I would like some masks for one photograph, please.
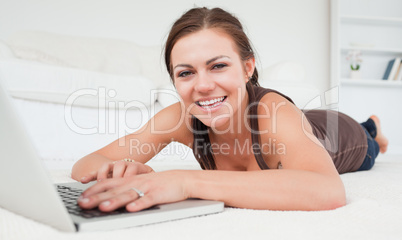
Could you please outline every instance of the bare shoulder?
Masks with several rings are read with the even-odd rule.
[[[301,110],[297,108],[294,104],[279,94],[273,92],[267,94],[262,98],[258,107],[258,120],[261,143],[271,143],[267,145],[270,155],[264,159],[268,159],[268,166],[276,168],[278,163],[281,162],[283,168],[294,169],[300,169],[319,172],[327,172],[333,174],[336,172],[329,154],[314,135],[311,126],[309,122]],[[274,146],[277,151],[281,145],[281,152],[272,151]]]
[[[264,130],[268,131],[270,135],[275,134],[275,137],[280,137],[280,135],[285,134],[292,128],[296,126],[301,127],[301,122],[304,116],[303,112],[287,99],[279,94],[274,92],[269,93],[264,95],[258,104],[257,110],[259,126],[264,128]],[[278,130],[281,129],[281,131]]]
[[[264,95],[259,102],[257,110],[258,114],[267,114],[274,115],[279,113],[284,114],[298,114],[298,115],[302,114],[301,110],[297,108],[294,104],[287,99],[281,95],[275,92],[271,92]]]
[[[292,140],[295,137],[302,137],[309,136],[310,139],[312,134],[313,136],[312,128],[308,120],[303,112],[293,103],[281,95],[274,92],[272,92],[265,95],[261,100],[257,111],[259,115],[262,114],[267,114],[267,121],[263,121],[262,124],[269,128],[267,129],[278,138],[289,138],[290,135]],[[317,139],[313,138],[312,140],[314,141]]]
[[[260,137],[262,142],[274,142],[277,144],[283,144],[285,147],[289,145],[289,141],[301,135],[302,129],[301,121],[303,120],[303,114],[301,110],[297,108],[294,104],[279,94],[274,92],[270,92],[262,97],[258,105],[257,109],[259,132]],[[279,157],[272,154],[269,158]]]

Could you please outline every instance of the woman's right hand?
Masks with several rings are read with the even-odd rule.
[[[120,160],[121,161],[116,161],[105,163],[96,171],[94,171],[85,176],[81,178],[81,183],[88,183],[95,180],[100,181],[104,179],[111,178],[119,178],[136,175],[144,174],[149,173],[153,173],[154,171],[150,166],[137,162],[131,162]]]

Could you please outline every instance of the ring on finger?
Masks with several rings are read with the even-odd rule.
[[[145,194],[145,193],[138,189],[133,187],[133,188],[130,189],[133,190],[137,193],[139,198],[143,197]]]
[[[129,158],[125,158],[120,161],[129,162],[135,163],[134,162],[136,161],[134,160]]]

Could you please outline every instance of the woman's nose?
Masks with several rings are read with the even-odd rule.
[[[215,84],[214,80],[209,77],[205,74],[199,74],[197,79],[196,81],[195,88],[194,86],[195,91],[200,92],[207,92],[211,91],[215,88]]]

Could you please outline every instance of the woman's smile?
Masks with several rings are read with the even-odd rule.
[[[200,100],[195,102],[202,110],[209,112],[213,112],[219,109],[225,101],[227,98],[227,96],[221,96],[223,97],[212,98],[204,100]]]

